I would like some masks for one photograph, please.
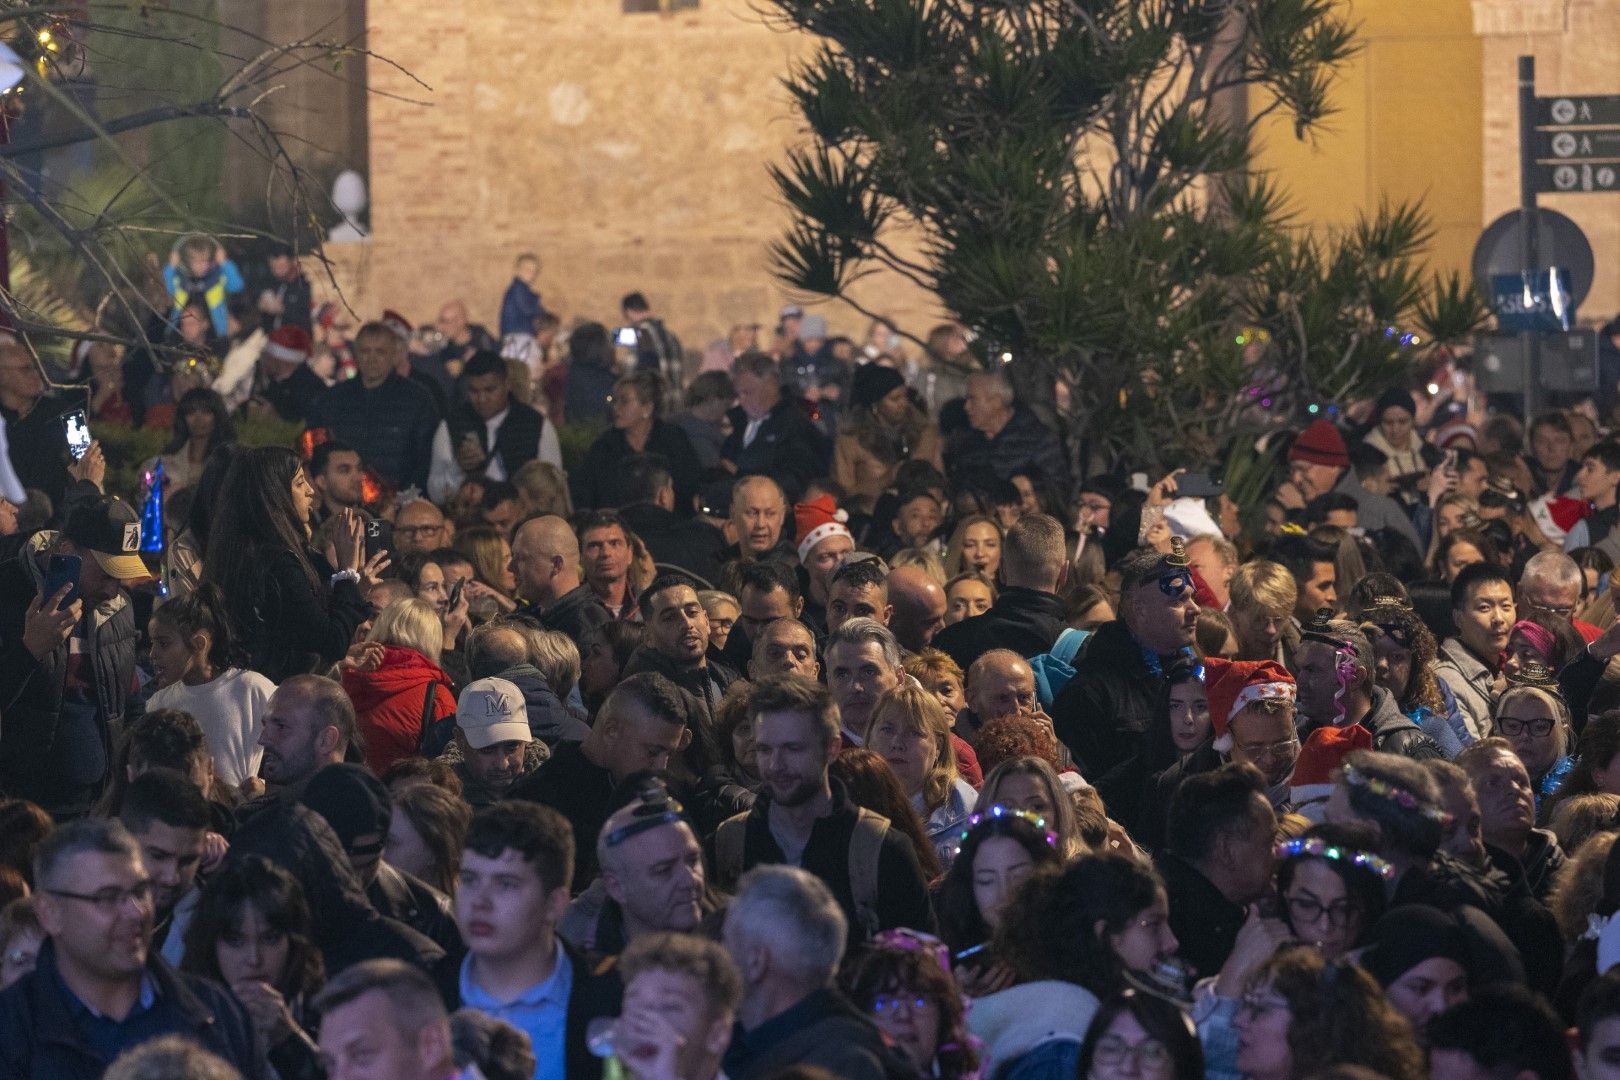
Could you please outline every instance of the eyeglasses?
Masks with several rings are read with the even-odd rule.
[[[90,894],[75,893],[62,890],[48,889],[42,890],[53,896],[89,903],[101,914],[107,916],[116,915],[126,902],[133,901],[139,907],[146,908],[152,904],[154,893],[154,883],[148,878],[128,888],[109,887]]]
[[[1565,618],[1571,618],[1577,609],[1577,605],[1564,605],[1532,604],[1527,606],[1530,611],[1538,611],[1558,615]]]
[[[1341,928],[1359,910],[1348,900],[1339,900],[1325,905],[1312,898],[1291,896],[1285,898],[1293,921],[1297,923],[1317,923],[1325,914],[1330,925]]]
[[[1497,731],[1508,737],[1518,737],[1527,733],[1534,737],[1546,737],[1552,732],[1555,721],[1549,717],[1531,719],[1499,718],[1496,722]]]
[[[888,994],[879,994],[874,998],[872,1008],[874,1012],[880,1015],[887,1013],[892,1014],[897,1012],[904,1006],[908,1012],[914,1013],[920,1012],[927,1007],[928,1002],[926,998],[919,996]]]
[[[1246,756],[1254,758],[1275,759],[1294,756],[1298,753],[1300,744],[1297,739],[1289,739],[1276,742],[1263,744],[1236,744],[1236,748],[1242,751]]]
[[[1156,1070],[1165,1067],[1170,1062],[1170,1052],[1164,1044],[1155,1039],[1146,1039],[1134,1045],[1119,1036],[1110,1034],[1101,1038],[1095,1048],[1094,1059],[1097,1064],[1107,1067],[1119,1067],[1129,1058],[1134,1059],[1136,1066],[1140,1069]]]

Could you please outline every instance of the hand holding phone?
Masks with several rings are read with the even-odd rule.
[[[73,461],[78,462],[89,451],[92,439],[85,410],[77,409],[63,415],[62,419],[67,446]]]

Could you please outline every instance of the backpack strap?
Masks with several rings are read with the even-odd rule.
[[[881,929],[878,914],[879,869],[883,842],[890,829],[890,823],[887,818],[863,807],[858,807],[858,819],[850,841],[849,856],[849,872],[857,918],[868,940]]]
[[[1081,648],[1089,636],[1089,632],[1070,627],[1064,630],[1049,651],[1050,656],[1072,667],[1075,659]]]
[[[744,811],[724,820],[716,830],[714,846],[715,856],[715,867],[719,887],[727,891],[733,891],[744,870],[746,827],[750,812]]]
[[[418,752],[420,756],[431,757],[436,755],[429,752],[432,748],[428,745],[433,732],[433,727],[436,721],[436,691],[440,684],[435,680],[429,680],[426,685],[422,708]]]

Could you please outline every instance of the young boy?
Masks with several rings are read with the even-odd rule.
[[[169,264],[164,271],[165,286],[174,304],[170,319],[176,322],[190,300],[200,297],[206,304],[212,321],[214,337],[224,338],[228,335],[227,314],[227,298],[242,291],[244,285],[241,273],[217,240],[202,234],[191,234],[180,239],[171,250]]]

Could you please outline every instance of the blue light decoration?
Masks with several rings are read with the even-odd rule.
[[[164,537],[163,487],[164,469],[162,461],[158,460],[144,478],[147,488],[141,519],[141,552],[161,554],[165,548]]]

